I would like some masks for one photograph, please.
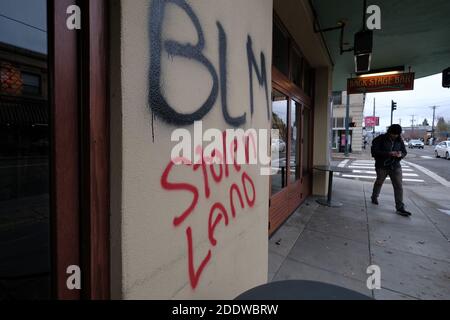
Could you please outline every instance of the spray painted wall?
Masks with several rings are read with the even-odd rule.
[[[214,128],[223,131],[230,128],[255,129],[270,129],[271,54],[272,44],[272,0],[266,0],[141,0],[121,1],[112,4],[113,27],[111,65],[113,83],[111,99],[112,160],[112,210],[111,214],[112,278],[113,296],[131,299],[171,298],[178,299],[200,299],[233,298],[245,290],[266,282],[268,263],[268,215],[269,177],[260,175],[260,165],[175,165],[171,160],[171,151],[175,143],[170,138],[174,129],[185,128],[194,135],[194,121],[202,121],[203,129]],[[201,142],[193,142],[193,148],[202,155]]]

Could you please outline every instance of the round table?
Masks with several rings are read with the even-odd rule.
[[[322,199],[318,199],[317,202],[322,205],[330,207],[341,207],[344,205],[343,204],[339,202],[332,199],[332,192],[333,178],[334,172],[346,173],[350,173],[353,172],[351,169],[338,167],[339,166],[327,166],[323,165],[325,166],[314,166],[313,169],[320,171],[322,171],[329,172],[329,176],[328,191],[327,198]]]
[[[334,285],[320,282],[303,280],[287,280],[283,281],[273,282],[263,285],[257,287],[247,291],[238,296],[235,300],[373,300],[372,298],[355,291]]]

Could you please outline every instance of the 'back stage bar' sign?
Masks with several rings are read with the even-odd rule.
[[[415,73],[402,73],[396,74],[364,77],[354,78],[348,79],[347,86],[347,90],[349,94],[370,93],[380,92],[397,91],[414,90],[414,85]]]

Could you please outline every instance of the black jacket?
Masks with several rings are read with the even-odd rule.
[[[390,138],[388,134],[382,134],[373,140],[371,150],[372,155],[375,159],[375,168],[383,168],[392,169],[400,167],[400,161],[406,157],[407,153],[404,142],[400,137],[393,141]],[[403,157],[399,158],[392,157],[388,154],[393,151],[401,151]]]

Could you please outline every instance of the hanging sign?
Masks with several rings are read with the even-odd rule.
[[[349,94],[372,93],[380,92],[399,91],[414,90],[415,73],[400,73],[398,74],[380,75],[352,78],[348,79],[347,86],[347,90]]]

